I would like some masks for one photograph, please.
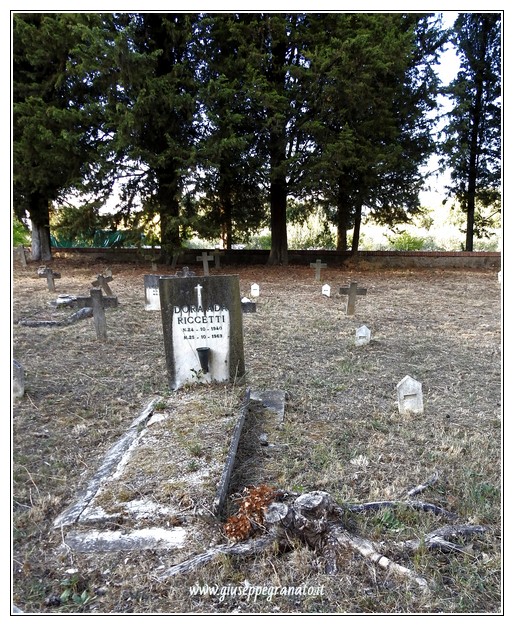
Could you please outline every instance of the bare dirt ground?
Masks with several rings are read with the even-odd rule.
[[[260,285],[257,312],[243,316],[246,377],[236,384],[193,385],[171,393],[167,380],[160,313],[144,310],[143,274],[171,272],[163,265],[153,272],[148,264],[91,263],[61,254],[50,265],[62,275],[50,294],[45,279],[37,278],[37,264],[13,267],[13,356],[25,369],[26,393],[12,402],[13,604],[26,613],[452,613],[501,613],[501,527],[502,513],[501,294],[495,271],[433,270],[364,271],[333,267],[322,270],[321,281],[332,286],[332,295],[355,279],[368,293],[358,298],[354,317],[345,315],[345,296],[323,297],[312,268],[227,267],[210,273],[239,274],[241,296],[249,296],[252,282]],[[460,553],[420,549],[409,555],[398,547],[400,541],[419,537],[444,523],[432,513],[405,508],[349,514],[346,521],[355,534],[390,545],[388,556],[430,581],[427,595],[347,549],[338,554],[339,574],[326,574],[319,554],[302,544],[284,553],[271,550],[244,559],[221,556],[194,572],[159,582],[159,573],[211,546],[229,542],[221,521],[208,514],[246,388],[284,390],[287,399],[284,422],[249,414],[233,476],[227,515],[235,512],[244,487],[264,484],[299,493],[314,490],[328,491],[340,505],[398,499],[438,471],[439,479],[421,498],[456,514],[458,522],[486,525],[486,533],[463,541]],[[78,553],[63,547],[63,531],[52,527],[55,519],[83,490],[109,450],[148,403],[157,396],[164,419],[139,451],[130,473],[118,479],[103,499],[105,508],[119,513],[116,528],[137,528],[142,522],[127,518],[118,503],[146,499],[175,512],[158,523],[187,528],[189,537],[182,549]],[[20,326],[19,320],[60,320],[71,313],[48,305],[59,294],[88,295],[92,281],[109,267],[114,277],[110,285],[120,304],[106,311],[108,340],[98,341],[91,318],[61,328]],[[422,382],[425,409],[422,417],[401,417],[397,409],[396,384],[407,374]],[[242,590],[267,585],[282,589],[303,587],[302,594],[252,597]],[[372,330],[371,344],[355,347],[355,330],[364,323]],[[193,585],[211,585],[211,593],[194,593]]]

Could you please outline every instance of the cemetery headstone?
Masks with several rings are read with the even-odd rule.
[[[107,296],[113,296],[113,293],[108,283],[113,280],[112,274],[99,274],[96,279],[92,283],[92,287],[99,288],[103,290]]]
[[[185,266],[181,269],[183,270],[178,270],[175,275],[175,276],[180,277],[184,277],[195,276],[195,272],[189,269],[189,267]]]
[[[178,270],[174,275],[158,275],[152,274],[144,275],[145,303],[145,310],[149,311],[152,310],[161,310],[159,287],[159,279],[162,277],[174,278],[175,277],[187,277],[196,275],[185,265],[182,270]]]
[[[19,260],[22,266],[25,267],[27,266],[27,260],[24,246],[22,245],[21,245],[16,248],[16,253]]]
[[[171,265],[172,269],[176,269],[177,264],[180,256],[180,252],[176,252],[178,253],[174,253],[172,257],[172,261]]]
[[[250,295],[253,297],[259,297],[260,291],[259,285],[255,283],[251,285]]]
[[[156,311],[160,310],[159,279],[165,276],[153,274],[144,275],[145,304],[145,311]]]
[[[24,370],[20,363],[13,359],[13,381],[12,385],[13,391],[13,396],[16,398],[20,398],[24,396],[25,390],[25,381]]]
[[[107,339],[107,333],[106,318],[103,303],[103,296],[101,288],[90,289],[90,294],[92,303],[94,324],[96,333],[97,339],[103,340]]]
[[[350,282],[349,287],[341,287],[339,291],[340,295],[348,295],[346,314],[351,315],[355,314],[355,310],[356,298],[357,295],[366,295],[368,289],[364,288],[358,288],[357,282]]]
[[[243,314],[244,313],[251,313],[256,312],[256,303],[245,297],[244,296],[241,300],[241,305]]]
[[[331,289],[330,285],[326,284],[322,286],[322,295],[327,296],[325,297],[330,297],[331,293]]]
[[[204,276],[209,276],[209,261],[211,261],[215,258],[211,255],[210,255],[205,251],[203,251],[201,256],[197,256],[196,259],[198,261],[202,261],[203,265]]]
[[[367,326],[363,325],[356,330],[355,345],[358,346],[365,345],[369,343],[371,338],[371,331]]]
[[[238,276],[199,277],[159,277],[159,287],[165,351],[167,368],[170,387],[175,390],[188,383],[201,382],[226,381],[243,376],[245,372],[243,342],[241,301]]]
[[[421,383],[417,381],[413,378],[407,375],[397,384],[397,394],[399,414],[405,416],[411,414],[418,415],[423,414],[424,409],[423,404],[422,387]]]
[[[41,278],[47,277],[47,284],[49,291],[55,291],[55,279],[61,278],[61,273],[55,272],[50,268],[44,266],[39,268],[38,269],[38,277]]]
[[[213,254],[215,266],[216,270],[221,268],[221,256],[224,255],[224,251],[217,248],[217,249],[214,250]]]
[[[310,267],[314,269],[315,269],[315,279],[319,281],[320,279],[321,281],[321,269],[327,267],[327,264],[321,262],[321,259],[317,259],[315,263],[310,263]]]

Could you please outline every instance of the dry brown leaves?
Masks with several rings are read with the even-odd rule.
[[[224,526],[224,531],[227,537],[232,540],[239,541],[247,539],[256,528],[262,528],[264,520],[264,514],[267,506],[276,499],[279,493],[276,489],[266,485],[262,485],[255,487],[248,487],[244,489],[242,499],[239,507],[239,511],[228,519]]]

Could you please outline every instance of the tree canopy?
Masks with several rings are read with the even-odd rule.
[[[338,249],[346,249],[346,231],[354,228],[353,250],[358,247],[361,214],[364,210],[380,223],[391,225],[408,220],[420,210],[419,193],[423,184],[422,167],[436,148],[432,128],[439,86],[434,67],[446,36],[437,17],[431,14],[397,13],[162,13],[13,14],[13,166],[14,210],[19,217],[30,216],[42,258],[49,255],[49,207],[74,191],[88,192],[90,202],[79,209],[84,221],[95,216],[116,183],[120,202],[111,218],[114,227],[123,219],[136,227],[158,223],[162,257],[165,262],[195,232],[208,237],[220,237],[228,249],[268,223],[271,229],[270,264],[287,263],[287,224],[292,215],[301,218],[319,206],[338,229]],[[455,151],[464,131],[470,134],[466,145],[479,146],[480,157],[474,180],[483,205],[494,197],[498,142],[499,20],[484,20],[477,14],[464,14],[456,24],[455,36],[468,63],[451,89],[457,103],[446,134],[445,155],[453,169],[456,198],[470,206],[470,178],[464,194],[466,150]],[[478,111],[475,98],[480,83],[479,125],[473,125]],[[485,49],[480,68],[473,61]]]
[[[490,212],[498,212],[500,203],[501,159],[501,13],[458,14],[450,37],[460,57],[460,68],[458,74],[445,91],[453,103],[443,132],[444,138],[441,144],[443,162],[451,171],[451,183],[448,188],[449,195],[466,215],[466,251],[473,251],[473,236],[482,236],[488,223],[487,208]]]

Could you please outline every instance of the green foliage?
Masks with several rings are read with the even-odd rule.
[[[391,245],[393,250],[402,251],[413,251],[426,249],[426,242],[423,237],[415,236],[405,231],[404,232],[387,237]]]
[[[30,233],[26,226],[18,219],[15,216],[12,222],[12,245],[15,247],[22,245],[30,245]]]
[[[90,593],[88,589],[84,588],[85,584],[81,577],[77,574],[72,574],[71,576],[66,578],[61,581],[61,587],[63,590],[60,596],[60,602],[63,604],[72,604],[78,607],[84,607],[96,598],[94,595]]]
[[[484,207],[499,210],[501,192],[501,13],[460,13],[456,20],[452,32],[452,39],[460,58],[460,70],[457,76],[444,91],[452,103],[443,132],[443,140],[440,145],[442,165],[450,169],[451,181],[447,189],[449,195],[466,215],[466,250],[473,251],[473,237],[483,237],[484,230],[491,224],[483,221]]]
[[[434,149],[432,129],[438,84],[434,66],[446,35],[434,15],[409,13],[149,13],[75,14],[13,14],[13,169],[14,211],[20,218],[28,213],[37,226],[47,230],[49,206],[75,191],[91,193],[97,202],[77,208],[74,233],[63,223],[53,222],[54,241],[91,240],[95,231],[121,228],[145,234],[150,245],[160,244],[166,258],[193,236],[232,245],[251,242],[266,224],[271,230],[269,241],[257,240],[257,246],[271,249],[272,262],[283,262],[288,248],[334,248],[348,248],[347,231],[358,226],[364,210],[382,225],[395,226],[420,213],[418,195],[423,181],[419,171]],[[499,14],[461,14],[456,23],[453,42],[463,57],[463,73],[446,91],[456,102],[445,131],[444,153],[447,165],[454,169],[454,189],[462,190],[472,131],[473,93],[483,86],[483,134],[478,153],[477,202],[482,208],[498,202]],[[121,192],[114,225],[96,224],[100,202],[113,188],[116,180]],[[327,226],[308,233],[298,229],[289,240],[286,225],[303,225],[320,204],[334,232]],[[477,210],[473,233],[478,236],[489,227],[484,209]],[[418,249],[419,242],[397,240],[398,249]],[[487,34],[484,56],[479,45]]]

